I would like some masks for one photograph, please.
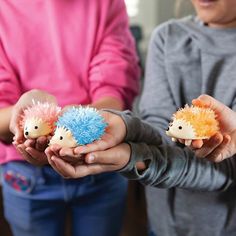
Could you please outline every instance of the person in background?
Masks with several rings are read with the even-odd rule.
[[[235,121],[235,116],[231,111],[229,116],[219,118],[222,124],[220,132],[207,141],[194,142],[190,148],[178,143],[173,143],[165,133],[173,113],[179,108],[191,102],[202,94],[207,94],[213,97],[235,112],[236,106],[235,90],[236,82],[236,51],[235,47],[236,33],[236,9],[234,0],[191,0],[198,15],[176,20],[171,20],[157,27],[153,32],[149,48],[144,86],[139,107],[139,115],[146,122],[142,122],[128,113],[115,113],[122,116],[126,126],[119,116],[105,113],[110,127],[109,132],[109,138],[116,131],[115,139],[109,141],[105,138],[95,144],[77,148],[75,151],[78,155],[88,153],[84,160],[89,164],[73,166],[54,155],[47,154],[51,164],[62,176],[77,178],[91,174],[118,170],[131,179],[141,180],[146,186],[146,195],[149,221],[150,225],[150,235],[181,236],[185,235],[234,236],[236,232],[236,189],[235,185],[236,159],[230,158],[218,163],[211,162],[206,159],[218,160],[219,153],[228,148],[234,139]],[[224,158],[235,153],[231,148],[231,152],[226,152]],[[129,144],[121,143],[125,139]],[[199,154],[206,158],[199,158]],[[116,134],[118,129],[121,135]]]
[[[71,213],[72,229],[73,235],[89,236],[94,235],[108,236],[119,235],[122,224],[126,198],[127,180],[116,173],[108,173],[95,176],[90,176],[77,180],[66,180],[56,173],[51,167],[44,152],[47,145],[47,137],[41,137],[35,140],[25,140],[22,131],[19,126],[19,120],[23,109],[32,104],[32,98],[36,101],[55,103],[62,107],[73,104],[89,105],[98,109],[105,108],[111,108],[119,110],[131,108],[132,102],[139,89],[139,76],[140,72],[134,42],[129,30],[128,19],[124,2],[119,0],[107,0],[95,1],[91,0],[57,1],[36,1],[0,0],[0,115],[1,119],[0,130],[1,147],[0,161],[3,172],[3,186],[4,210],[5,216],[15,236],[31,236],[52,235],[59,236],[64,234],[65,220],[68,209]],[[11,144],[13,136],[15,147]]]

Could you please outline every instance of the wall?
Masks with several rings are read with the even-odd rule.
[[[133,24],[137,24],[141,26],[143,30],[143,34],[144,38],[142,43],[141,45],[141,49],[145,54],[147,48],[148,42],[150,38],[151,33],[155,27],[161,23],[166,21],[172,18],[185,16],[193,13],[193,10],[189,0],[183,0],[179,2],[180,4],[179,8],[176,0],[139,0],[139,4],[138,6],[139,10],[139,14],[137,16],[133,17],[130,18],[130,23]]]

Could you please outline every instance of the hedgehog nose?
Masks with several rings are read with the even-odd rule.
[[[27,130],[25,133],[26,137],[29,133]]]
[[[169,127],[168,126],[167,131],[169,131]]]

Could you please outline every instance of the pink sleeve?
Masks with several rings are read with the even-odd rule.
[[[93,101],[105,96],[111,96],[120,99],[126,108],[130,108],[134,98],[137,94],[139,90],[139,85],[140,69],[138,63],[138,58],[136,52],[134,40],[129,29],[128,18],[124,2],[120,0],[113,0],[108,3],[107,9],[103,12],[103,17],[100,21],[100,30],[98,34],[100,33],[100,39],[97,47],[97,51],[91,61],[89,74],[90,88],[90,95]]]
[[[1,41],[0,44],[0,108],[15,104],[19,98],[20,94],[20,84],[8,61],[1,44]]]

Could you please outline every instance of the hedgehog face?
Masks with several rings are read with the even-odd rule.
[[[25,121],[24,128],[24,137],[28,139],[28,138],[32,138],[33,139],[37,138],[41,136],[45,136],[51,133],[52,132],[52,128],[45,122],[44,122],[40,119],[35,118],[34,120],[33,118]]]
[[[170,125],[167,131],[166,132],[167,135],[174,138],[181,139],[195,139],[196,137],[195,133],[192,126],[187,122],[183,120],[178,119],[174,119],[172,123]]]
[[[50,141],[49,145],[56,144],[62,147],[68,147],[72,148],[73,147],[77,147],[78,145],[71,132],[63,127],[58,127],[55,132],[51,140]]]

